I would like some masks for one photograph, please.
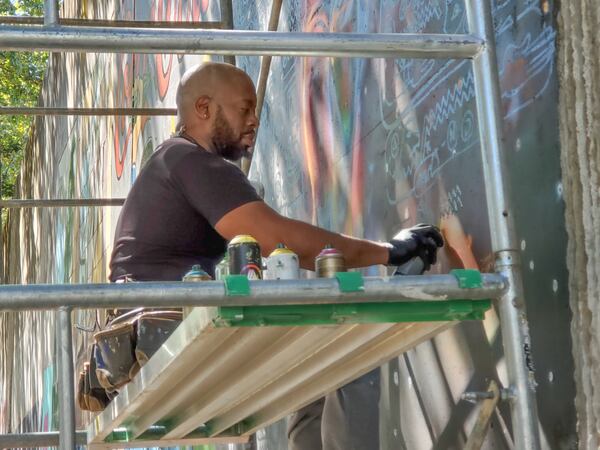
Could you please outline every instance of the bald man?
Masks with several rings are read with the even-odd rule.
[[[281,216],[262,201],[241,170],[233,162],[250,152],[254,144],[259,121],[255,114],[256,98],[254,85],[245,72],[231,65],[219,63],[208,63],[190,69],[182,78],[176,96],[178,112],[177,136],[163,142],[140,172],[123,206],[116,229],[114,247],[110,265],[112,282],[127,278],[139,281],[179,281],[192,265],[199,264],[214,277],[215,265],[223,258],[227,241],[239,234],[249,234],[257,239],[264,255],[268,255],[279,243],[283,243],[298,254],[302,268],[313,270],[315,257],[328,243],[343,252],[348,268],[363,267],[378,264],[401,265],[416,256],[422,257],[427,270],[435,261],[437,249],[444,243],[439,232],[434,226],[423,225],[404,230],[388,243],[358,239],[331,232],[306,223]],[[361,449],[378,448],[377,409],[379,383],[367,377],[350,385],[347,390],[332,394],[297,413],[290,421],[290,445],[293,450],[322,448]],[[363,399],[358,403],[348,400],[357,396]]]

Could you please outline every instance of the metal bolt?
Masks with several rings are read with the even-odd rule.
[[[504,401],[510,401],[515,399],[516,395],[513,388],[505,388],[500,390],[500,399]]]
[[[562,199],[563,193],[563,186],[562,182],[558,182],[556,186],[556,192],[558,199]]]
[[[461,399],[470,402],[475,403],[482,400],[495,398],[493,392],[485,391],[468,391],[461,394]]]
[[[491,391],[468,391],[461,394],[461,399],[472,403],[476,403],[480,401],[494,398],[494,393]],[[505,389],[500,389],[500,399],[504,401],[514,399],[515,395],[512,389],[507,388]]]

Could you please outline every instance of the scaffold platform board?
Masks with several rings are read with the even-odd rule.
[[[203,443],[246,442],[251,434],[353,380],[462,320],[480,320],[491,305],[491,300],[448,300],[444,301],[413,301],[262,306],[196,307],[136,376],[108,406],[106,410],[96,416],[88,429],[88,441],[90,449],[157,446],[194,445]]]

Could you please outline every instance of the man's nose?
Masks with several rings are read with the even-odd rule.
[[[256,112],[253,112],[250,116],[248,123],[249,126],[253,126],[254,128],[258,128],[259,126],[260,121],[256,114]]]

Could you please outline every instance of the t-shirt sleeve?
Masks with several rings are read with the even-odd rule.
[[[197,212],[206,218],[213,227],[224,216],[229,212],[247,203],[262,200],[245,175],[237,166],[219,157],[194,152],[187,155],[179,161],[172,171],[171,180]]]

